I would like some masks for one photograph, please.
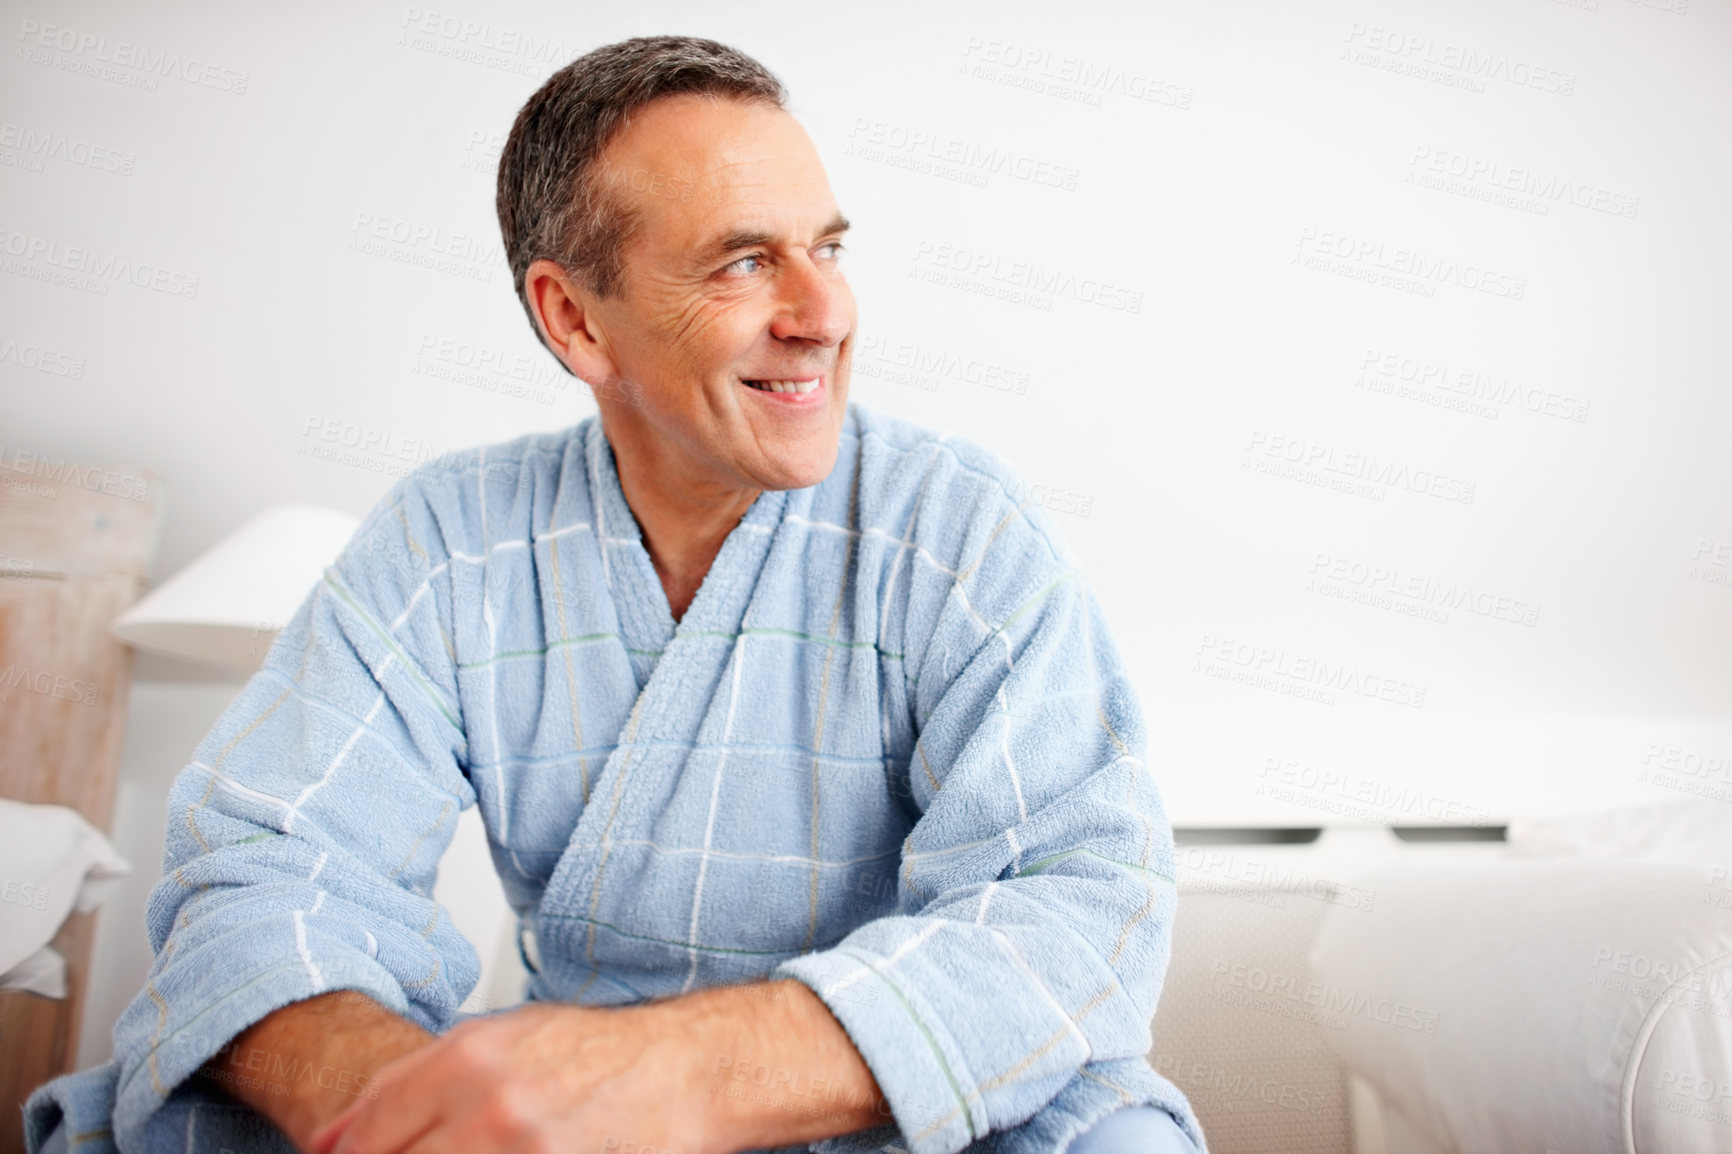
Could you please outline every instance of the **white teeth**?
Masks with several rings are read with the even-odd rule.
[[[808,380],[798,381],[791,380],[767,381],[746,382],[759,390],[783,393],[808,394],[818,387],[821,378],[813,378]]]

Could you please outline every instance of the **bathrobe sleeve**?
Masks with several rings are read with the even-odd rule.
[[[1024,508],[984,522],[992,532],[976,563],[959,571],[933,621],[912,608],[907,646],[915,687],[912,704],[919,735],[908,774],[919,817],[903,847],[898,913],[865,924],[832,948],[785,962],[774,975],[804,981],[828,1004],[872,1070],[912,1154],[946,1154],[1029,1119],[1069,1086],[1107,1109],[1152,1097],[1122,1088],[1127,1081],[1147,1088],[1151,1022],[1168,959],[1176,893],[1170,828],[1147,764],[1142,717],[1096,600],[1055,543],[1040,511]],[[1189,1115],[1176,1093],[1157,1103]]]
[[[431,1030],[449,1023],[480,975],[476,953],[430,895],[438,863],[473,792],[464,774],[465,741],[449,632],[451,589],[444,539],[422,480],[400,481],[361,526],[175,781],[169,796],[163,878],[150,895],[146,917],[155,959],[145,988],[117,1022],[115,1137],[121,1149],[145,1147],[144,1128],[175,1088],[242,1030],[278,1007],[325,992],[354,989]],[[275,1067],[246,1072],[260,1079],[290,1080],[306,1071]]]

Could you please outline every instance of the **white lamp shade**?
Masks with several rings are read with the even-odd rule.
[[[126,642],[143,649],[250,671],[257,669],[276,634],[286,624],[355,531],[359,520],[348,514],[319,506],[293,504],[268,507],[143,597],[113,622],[112,631]]]

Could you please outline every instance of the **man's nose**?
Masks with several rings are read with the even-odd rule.
[[[778,284],[780,298],[777,314],[771,325],[772,335],[783,340],[802,340],[824,347],[837,345],[850,333],[854,322],[852,293],[840,271],[823,269],[809,260],[800,260],[786,266]]]

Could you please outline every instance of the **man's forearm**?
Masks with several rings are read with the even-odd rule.
[[[204,1065],[200,1072],[239,1100],[275,1123],[300,1149],[308,1149],[312,1131],[372,1089],[374,1074],[389,1062],[433,1040],[433,1035],[355,991],[339,991],[282,1007],[241,1033]]]
[[[894,1121],[875,1078],[839,1022],[817,996],[801,982],[788,980],[742,986],[720,987],[687,995],[668,1003],[693,1016],[708,1110],[717,1132],[726,1136],[730,1149],[777,1146],[814,1141]]]
[[[686,1072],[679,1082],[687,1103],[701,1113],[707,1149],[732,1151],[809,1142],[893,1121],[875,1079],[844,1030],[816,995],[798,981],[780,981],[705,990],[630,1010],[565,1010],[580,1015],[604,1015],[594,1020],[573,1019],[572,1037],[601,1041],[601,1022],[615,1021],[636,1044],[652,1042]],[[356,992],[338,992],[284,1007],[241,1033],[202,1069],[237,1099],[272,1120],[300,1149],[311,1150],[311,1135],[326,1122],[377,1093],[376,1074],[393,1061],[436,1041],[434,1036]],[[417,1080],[426,1072],[403,1073],[396,1075]],[[631,1014],[651,1015],[630,1025]]]

